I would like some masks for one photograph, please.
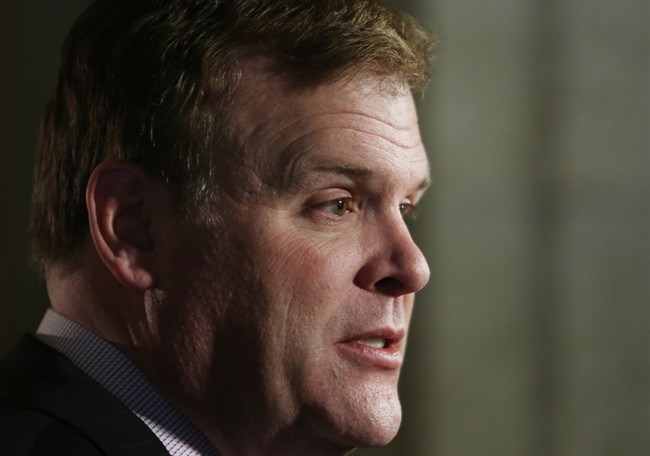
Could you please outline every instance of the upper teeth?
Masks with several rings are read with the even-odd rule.
[[[384,348],[386,340],[384,338],[380,337],[369,337],[362,339],[358,340],[358,343],[368,346],[376,348]]]

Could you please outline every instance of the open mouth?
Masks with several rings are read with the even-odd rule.
[[[405,337],[405,329],[399,329],[383,328],[366,332],[349,339],[347,342],[353,342],[357,344],[372,348],[383,349],[397,346],[400,341]]]
[[[359,344],[375,348],[380,348],[378,349],[386,348],[387,344],[387,339],[382,337],[368,337],[366,338],[360,339],[356,341]]]
[[[405,334],[405,330],[380,329],[364,334],[359,335],[337,344],[341,353],[350,360],[357,364],[375,368],[388,369],[392,370],[397,369],[401,366],[403,358],[401,351],[398,347],[399,343],[403,338]]]

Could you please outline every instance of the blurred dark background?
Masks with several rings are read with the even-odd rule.
[[[385,449],[358,451],[358,455],[525,455],[646,456],[650,454],[650,76],[649,2],[645,0],[430,0],[394,1],[442,37],[428,97],[420,103],[421,126],[436,183],[424,201],[425,210],[413,230],[432,266],[432,281],[418,298],[401,387],[405,416],[400,436]],[[26,236],[33,156],[41,113],[53,88],[61,43],[74,18],[88,2],[84,0],[0,0],[0,353],[22,332],[33,330],[48,303],[42,282],[28,269]]]
[[[34,330],[47,304],[47,297],[43,283],[32,270],[28,262],[27,233],[32,168],[40,120],[55,84],[62,42],[74,20],[89,2],[72,0],[0,0],[0,253],[0,352],[4,351],[19,335],[27,330]]]

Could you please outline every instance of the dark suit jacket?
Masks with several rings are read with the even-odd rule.
[[[0,363],[0,455],[124,455],[143,456],[168,454],[163,445],[143,422],[118,400],[75,366],[65,357],[33,336],[24,335]]]

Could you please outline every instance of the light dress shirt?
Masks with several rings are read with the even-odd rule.
[[[70,361],[124,404],[148,426],[172,456],[219,456],[218,452],[198,428],[161,396],[141,372],[122,352],[109,342],[75,322],[49,308],[45,314],[36,334],[37,338],[66,356]]]

